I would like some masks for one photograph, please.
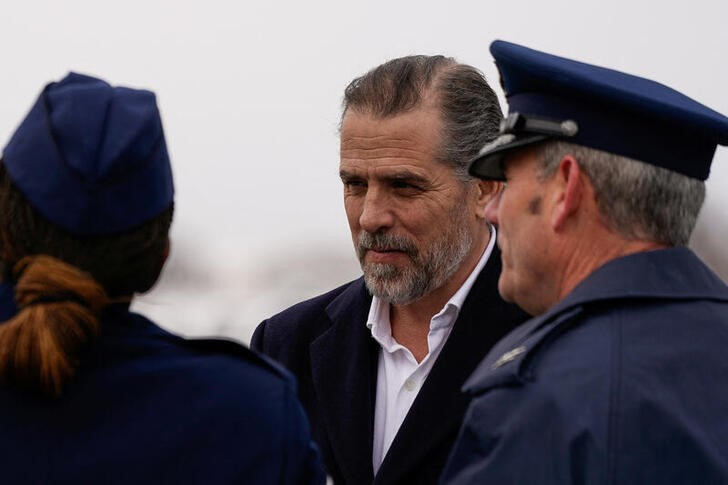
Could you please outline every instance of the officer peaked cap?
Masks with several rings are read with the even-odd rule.
[[[701,180],[707,179],[716,146],[728,144],[728,118],[667,86],[641,77],[552,55],[503,41],[495,41],[489,47],[498,67],[509,107],[509,114],[501,126],[501,135],[483,148],[470,165],[470,173],[479,178],[500,180],[504,178],[502,168],[503,156],[511,150],[550,139],[558,139],[642,161]]]

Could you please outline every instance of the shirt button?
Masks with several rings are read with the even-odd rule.
[[[407,379],[404,383],[404,388],[408,391],[413,391],[415,390],[417,386],[417,382],[413,379],[409,378],[411,379]]]

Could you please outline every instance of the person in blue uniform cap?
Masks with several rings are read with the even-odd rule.
[[[45,88],[4,149],[0,169],[0,260],[4,268],[0,291],[0,477],[2,483],[262,483],[322,483],[325,477],[290,375],[245,348],[231,342],[211,340],[186,340],[168,333],[144,317],[128,310],[133,295],[149,290],[159,276],[169,248],[168,234],[173,212],[173,179],[155,95],[149,91],[112,86],[99,79],[73,73]]]
[[[498,288],[505,300],[515,302],[535,317],[498,342],[467,382],[463,389],[474,396],[442,478],[442,483],[530,483],[709,484],[728,483],[728,358],[728,287],[686,246],[705,196],[705,183],[717,144],[728,145],[728,118],[663,85],[650,80],[540,52],[498,40],[491,46],[510,108],[497,139],[483,148],[468,169],[479,178],[505,181],[505,187],[488,208],[487,218],[497,226],[503,265]]]

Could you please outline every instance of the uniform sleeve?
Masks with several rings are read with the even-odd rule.
[[[535,484],[602,483],[607,474],[603,452],[596,436],[600,435],[603,430],[584,419],[584,414],[575,410],[580,403],[569,403],[535,392],[527,392],[521,388],[501,388],[492,390],[472,401],[441,479],[442,484]]]
[[[326,476],[324,472],[319,452],[312,438],[308,421],[301,405],[292,389],[287,386],[283,408],[285,427],[286,431],[284,439],[282,484],[326,484]]]

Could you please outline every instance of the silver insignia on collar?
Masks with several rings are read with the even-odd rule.
[[[492,363],[492,369],[495,369],[513,360],[518,356],[525,352],[528,349],[524,346],[519,346],[509,351],[504,353],[493,365]]]

